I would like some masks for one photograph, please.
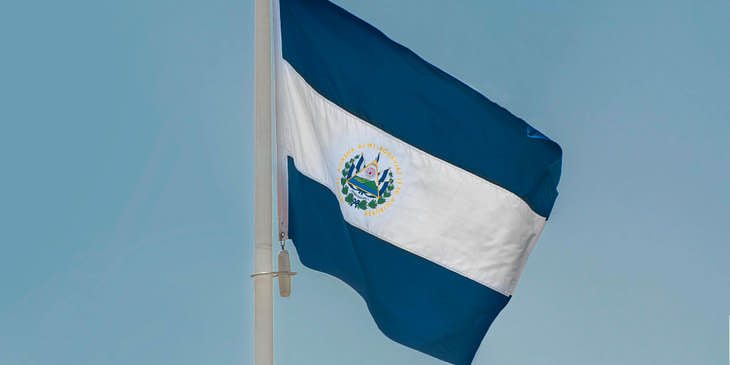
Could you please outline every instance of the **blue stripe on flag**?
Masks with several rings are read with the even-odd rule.
[[[302,263],[311,268],[336,276],[355,289],[364,299],[379,328],[389,337],[395,341],[453,364],[469,364],[488,328],[510,298],[440,266],[377,238],[347,223],[343,218],[335,195],[324,186],[300,173],[289,157],[288,162],[289,208],[289,235],[293,240]]]
[[[557,186],[560,176],[562,151],[558,144],[545,137],[525,122],[461,82],[425,61],[408,49],[394,42],[375,28],[328,1],[320,0],[280,0],[282,47],[283,56],[315,90],[344,109],[390,134],[426,152],[475,174],[512,192],[523,199],[537,214],[548,217],[557,196]]]

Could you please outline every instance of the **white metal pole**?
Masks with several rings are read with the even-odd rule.
[[[272,121],[271,73],[271,0],[255,0],[255,143],[255,183],[254,272],[272,272],[272,247],[273,243],[272,216]],[[273,365],[273,288],[271,275],[254,276],[254,365]]]

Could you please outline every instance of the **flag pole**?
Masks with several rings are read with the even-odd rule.
[[[254,203],[255,207],[254,232],[254,269],[256,273],[272,272],[272,252],[273,238],[272,215],[272,137],[271,56],[271,0],[255,0],[255,95],[254,99],[255,109],[255,170],[255,192]],[[269,275],[254,276],[254,365],[273,365],[273,277]]]

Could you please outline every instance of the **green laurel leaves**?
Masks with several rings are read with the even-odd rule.
[[[388,179],[384,185],[387,185],[381,192],[379,197],[372,199],[362,199],[362,200],[354,195],[355,190],[351,190],[349,185],[348,187],[348,180],[356,173],[355,168],[356,162],[362,157],[361,154],[356,154],[345,163],[341,171],[342,176],[340,179],[341,188],[341,193],[345,196],[344,201],[348,204],[362,210],[376,209],[381,205],[386,204],[388,200],[392,195],[394,188],[394,180],[392,171],[387,171],[387,177]],[[382,189],[383,185],[378,187]]]

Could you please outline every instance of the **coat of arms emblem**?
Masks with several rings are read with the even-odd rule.
[[[388,149],[370,144],[362,144],[357,150],[353,148],[347,152],[340,162],[340,186],[341,190],[340,201],[345,204],[361,211],[367,216],[379,214],[392,205],[395,200],[395,195],[400,194],[401,174],[401,169],[394,156]]]

